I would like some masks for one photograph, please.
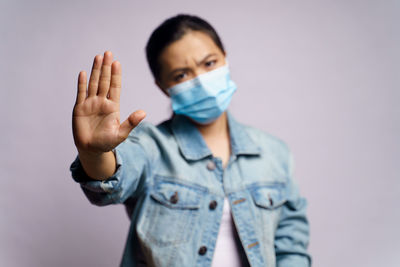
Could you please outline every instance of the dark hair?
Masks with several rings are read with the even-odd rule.
[[[149,66],[153,75],[156,80],[160,79],[161,66],[159,60],[160,55],[165,48],[172,43],[180,39],[189,31],[200,31],[207,34],[214,42],[219,47],[222,52],[225,52],[223,45],[215,29],[206,21],[196,16],[183,14],[179,14],[166,20],[154,30],[149,39],[146,46],[146,55]]]

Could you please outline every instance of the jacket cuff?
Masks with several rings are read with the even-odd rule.
[[[294,267],[292,266],[301,267],[310,267],[311,265],[311,257],[308,255],[283,255],[277,257],[277,267]]]
[[[102,192],[111,193],[118,189],[121,175],[122,171],[122,158],[117,150],[113,150],[116,158],[116,172],[110,177],[103,181],[94,179],[89,176],[85,172],[78,155],[70,167],[71,175],[75,182],[80,183],[82,187],[90,191],[102,193]]]

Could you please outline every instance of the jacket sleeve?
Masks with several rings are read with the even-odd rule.
[[[306,215],[306,211],[307,203],[306,199],[300,196],[298,187],[292,179],[292,156],[290,155],[288,167],[287,196],[287,201],[282,208],[281,216],[279,222],[275,235],[275,246],[277,263],[277,267],[307,267],[311,266],[311,257],[307,252],[309,240],[309,224]]]
[[[86,196],[91,203],[98,206],[103,206],[111,204],[117,204],[125,202],[130,197],[135,195],[135,194],[145,182],[150,173],[151,168],[149,163],[154,155],[150,155],[143,147],[147,140],[140,140],[133,131],[127,139],[113,150],[116,158],[116,172],[110,177],[103,181],[93,179],[86,174],[82,166],[78,155],[70,167],[71,174],[73,178],[80,186]]]

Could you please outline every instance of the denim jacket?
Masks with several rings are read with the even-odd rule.
[[[275,266],[298,267],[311,265],[311,258],[307,252],[309,237],[309,227],[306,215],[306,200],[299,195],[298,188],[292,178],[292,164],[291,155],[285,143],[274,137],[254,128],[240,124],[228,112],[228,121],[231,143],[231,155],[227,166],[223,168],[221,159],[214,157],[194,124],[184,116],[176,115],[171,119],[156,126],[143,121],[131,133],[125,141],[115,148],[117,170],[113,176],[104,181],[93,180],[84,173],[78,157],[71,165],[72,176],[80,185],[90,202],[99,206],[122,203],[126,206],[131,221],[131,225],[120,266],[210,266],[212,261],[223,210],[224,197],[228,197],[234,222],[245,258],[251,266]]]

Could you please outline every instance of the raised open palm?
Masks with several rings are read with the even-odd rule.
[[[139,110],[133,113],[120,125],[120,108],[119,104],[120,100],[121,80],[121,67],[118,61],[113,61],[112,52],[106,51],[103,56],[99,55],[95,57],[88,87],[86,72],[81,71],[78,80],[78,91],[76,101],[73,112],[73,133],[76,146],[81,151],[99,153],[110,151],[127,138],[130,132],[145,116],[144,111]]]

